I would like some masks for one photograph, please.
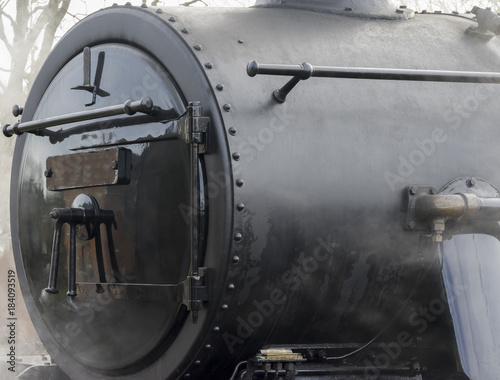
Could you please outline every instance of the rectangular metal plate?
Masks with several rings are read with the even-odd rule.
[[[46,162],[46,184],[48,189],[54,191],[58,191],[70,189],[125,184],[130,183],[131,167],[131,159],[132,155],[129,149],[115,147],[104,150],[49,157]]]

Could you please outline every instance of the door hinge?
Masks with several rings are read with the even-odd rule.
[[[184,281],[183,304],[186,304],[188,310],[192,312],[193,318],[193,323],[197,323],[198,311],[202,309],[203,303],[210,300],[211,292],[211,281],[210,276],[211,268],[203,267],[199,267],[196,275],[188,276]]]

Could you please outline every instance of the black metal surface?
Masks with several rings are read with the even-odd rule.
[[[342,15],[352,17],[383,19],[394,20],[405,20],[414,17],[414,12],[405,6],[401,6],[389,0],[371,0],[367,1],[361,0],[314,0],[310,1],[296,0],[280,1],[282,0],[256,0],[255,7],[267,7],[271,8],[275,7],[296,9]]]
[[[250,79],[243,69],[250,59],[271,62],[301,62],[306,59],[326,67],[395,67],[388,75],[398,76],[411,67],[418,68],[417,76],[435,69],[451,72],[496,72],[500,46],[494,38],[487,46],[463,31],[473,23],[466,19],[419,15],[410,22],[388,22],[303,10],[296,8],[286,6],[246,9],[170,9],[115,7],[85,19],[63,38],[47,61],[27,101],[22,123],[85,110],[89,93],[69,89],[81,81],[85,46],[91,46],[90,67],[97,67],[100,51],[105,53],[101,84],[111,96],[96,98],[95,109],[148,95],[163,110],[174,110],[175,117],[139,116],[129,123],[115,117],[49,130],[51,136],[22,135],[18,138],[12,182],[13,243],[22,286],[35,325],[55,361],[74,379],[225,379],[264,346],[294,346],[307,360],[302,379],[385,377],[389,379],[420,379],[487,378],[498,372],[498,362],[486,354],[497,349],[493,340],[469,342],[470,331],[480,336],[498,336],[498,324],[487,322],[469,329],[473,312],[460,299],[455,280],[463,269],[454,256],[443,270],[441,247],[462,239],[456,234],[474,231],[495,239],[495,227],[480,223],[465,227],[446,224],[441,245],[426,231],[405,230],[401,205],[404,192],[412,184],[441,186],[456,177],[485,178],[493,185],[500,183],[498,168],[498,86],[481,83],[364,80],[306,81],[298,94],[280,105],[265,95],[282,85],[279,78]],[[84,242],[76,253],[76,297],[37,294],[47,281],[53,228],[47,215],[54,208],[66,209],[81,190],[48,191],[45,173],[47,157],[68,156],[73,149],[94,151],[114,144],[132,150],[132,168],[130,184],[85,188],[105,210],[113,210],[120,228],[114,234],[115,263]],[[494,275],[479,280],[492,256],[468,255],[472,293],[481,286],[498,289]],[[189,101],[200,101],[202,117],[185,119],[188,135],[178,132]],[[496,316],[494,292],[485,292],[489,301],[481,305],[482,314]],[[491,242],[476,241],[466,237],[471,253],[476,247],[493,251]],[[421,366],[421,374],[393,374],[391,370],[410,370],[413,362]],[[490,365],[477,373],[476,349]],[[59,255],[61,269],[70,267],[66,255]],[[66,326],[82,329],[75,337],[67,334]],[[112,283],[118,263],[122,282]],[[63,229],[61,243],[67,248],[68,231]]]

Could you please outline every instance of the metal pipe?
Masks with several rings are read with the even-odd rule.
[[[344,78],[357,79],[392,80],[419,81],[454,82],[477,83],[500,83],[500,73],[492,72],[447,71],[443,70],[394,69],[388,68],[361,68],[318,66],[313,66],[307,63],[299,65],[269,64],[263,64],[252,61],[247,64],[247,74],[251,77],[259,75],[298,76],[302,79],[306,79],[310,77]]]
[[[493,220],[500,221],[500,198],[486,197],[479,197],[474,194],[459,193],[448,195],[424,195],[417,198],[415,205],[415,214],[418,220],[433,220],[437,218],[450,219],[462,219]]]
[[[112,116],[124,114],[132,115],[138,112],[148,114],[152,114],[155,110],[152,99],[149,97],[145,97],[140,100],[136,101],[127,100],[124,104],[106,107],[85,111],[77,112],[69,114],[52,117],[44,119],[25,122],[20,122],[13,125],[6,124],[3,128],[3,132],[6,137],[10,137],[15,134],[19,135],[25,132],[31,132],[37,130],[81,121],[85,121]]]

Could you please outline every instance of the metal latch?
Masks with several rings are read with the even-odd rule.
[[[205,301],[210,301],[211,287],[210,275],[211,269],[206,267],[200,267],[197,271],[197,275],[188,276],[183,283],[184,288],[183,297],[183,303],[187,306],[188,310],[192,311],[193,317],[193,323],[197,323],[198,311],[202,309],[203,303]]]

